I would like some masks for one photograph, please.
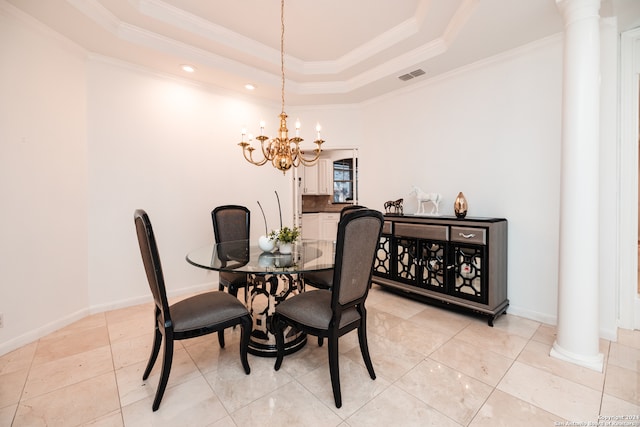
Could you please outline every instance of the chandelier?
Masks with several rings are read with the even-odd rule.
[[[287,125],[287,115],[284,111],[285,99],[284,45],[284,0],[281,0],[281,37],[280,41],[282,86],[281,95],[282,106],[280,116],[279,114],[280,126],[276,138],[271,139],[264,135],[264,122],[260,121],[260,135],[256,137],[260,144],[263,157],[261,160],[253,160],[253,153],[256,149],[251,144],[251,136],[245,141],[247,134],[245,129],[242,130],[242,140],[238,145],[242,148],[245,159],[254,165],[261,166],[270,161],[275,168],[281,170],[285,174],[292,166],[297,168],[301,164],[306,166],[314,164],[319,158],[322,150],[321,147],[324,141],[320,136],[320,125],[318,124],[316,128],[317,136],[315,141],[316,147],[313,151],[314,155],[308,158],[303,157],[304,152],[300,148],[300,143],[304,140],[299,137],[300,122],[296,121],[296,136],[289,139]]]

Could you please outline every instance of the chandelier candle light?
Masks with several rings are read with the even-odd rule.
[[[260,121],[260,135],[255,138],[260,142],[263,159],[259,160],[253,160],[253,151],[257,149],[251,145],[251,136],[247,136],[246,128],[242,130],[242,137],[241,141],[238,145],[242,148],[245,159],[254,165],[261,166],[270,161],[274,167],[280,170],[285,174],[292,166],[297,168],[301,164],[307,166],[314,164],[318,160],[322,150],[321,146],[325,140],[321,140],[320,132],[321,128],[319,124],[316,127],[317,136],[315,141],[316,147],[313,151],[314,155],[309,158],[302,157],[304,153],[300,148],[300,143],[304,140],[299,137],[300,122],[296,120],[296,135],[292,138],[288,138],[287,119],[287,115],[284,110],[285,100],[284,46],[284,0],[281,0],[281,38],[280,42],[281,52],[281,62],[282,84],[281,98],[282,104],[280,119],[280,126],[276,138],[270,140],[264,133],[265,121]],[[248,137],[248,141],[244,140]]]

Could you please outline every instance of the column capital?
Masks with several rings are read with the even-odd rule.
[[[556,4],[561,13],[566,27],[572,23],[583,19],[594,18],[599,19],[600,0],[556,0]]]

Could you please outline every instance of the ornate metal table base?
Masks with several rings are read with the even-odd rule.
[[[266,357],[276,357],[276,352],[275,338],[272,332],[271,320],[277,304],[289,297],[304,292],[304,282],[298,278],[298,274],[250,274],[248,278],[248,295],[247,305],[253,319],[253,331],[250,339],[249,352],[254,355]],[[300,350],[307,342],[306,334],[290,327],[285,330],[285,355]]]

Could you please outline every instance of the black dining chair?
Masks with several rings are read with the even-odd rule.
[[[342,405],[338,358],[338,341],[340,337],[357,328],[360,348],[367,369],[371,378],[376,379],[368,348],[366,329],[367,310],[364,305],[369,291],[373,265],[384,220],[380,212],[367,209],[360,209],[348,213],[339,221],[337,238],[333,282],[332,289],[320,289],[301,293],[284,300],[276,307],[272,323],[276,340],[277,353],[275,366],[276,371],[280,369],[284,355],[284,331],[287,325],[311,335],[327,338],[330,374],[335,404],[339,409]]]
[[[325,270],[327,271],[322,271],[305,273],[303,277],[305,285],[307,284],[319,289],[330,289],[332,286],[333,270]],[[340,219],[347,213],[353,210],[360,209],[364,209],[364,206],[356,205],[348,205],[343,207],[340,213]]]
[[[143,376],[143,381],[148,378],[158,356],[162,342],[164,341],[163,358],[160,379],[152,406],[153,412],[158,409],[167,385],[172,363],[174,341],[196,337],[217,332],[220,346],[224,348],[224,329],[241,324],[240,356],[242,365],[247,375],[251,372],[247,357],[249,341],[252,330],[252,319],[246,307],[234,296],[218,291],[202,293],[185,299],[171,305],[168,304],[163,273],[153,229],[148,216],[144,210],[138,209],[133,213],[139,246],[146,274],[155,305],[154,312],[155,332],[151,354]]]
[[[250,236],[250,213],[249,209],[243,206],[235,205],[225,205],[216,207],[211,213],[215,240],[216,243],[222,243],[232,241],[249,240]],[[229,293],[237,297],[238,289],[247,287],[247,275],[242,273],[225,272],[221,271],[219,274],[219,290],[223,291],[226,287]]]

